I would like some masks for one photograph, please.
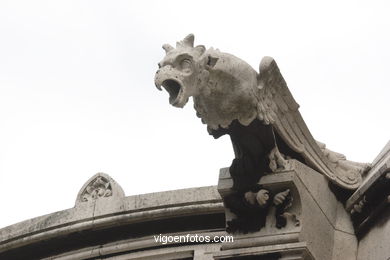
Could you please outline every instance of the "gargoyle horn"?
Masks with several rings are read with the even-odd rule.
[[[164,44],[162,47],[165,51],[167,53],[174,49],[174,47],[169,44]]]
[[[176,47],[194,47],[194,35],[192,34],[190,34],[186,36],[182,41],[178,42],[177,41]]]

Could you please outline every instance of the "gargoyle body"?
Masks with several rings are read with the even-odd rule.
[[[207,126],[209,133],[216,138],[226,134],[230,135],[235,154],[230,170],[233,181],[234,200],[239,201],[246,198],[248,193],[256,186],[260,178],[265,174],[288,169],[289,165],[288,159],[296,159],[309,166],[326,176],[330,181],[341,189],[352,190],[358,188],[362,180],[362,174],[369,168],[368,164],[347,161],[344,156],[326,149],[324,144],[317,142],[312,136],[298,110],[299,106],[294,99],[287,86],[275,61],[269,57],[263,57],[258,73],[246,62],[230,54],[224,53],[212,48],[207,50],[204,46],[194,46],[194,36],[190,34],[177,44],[175,48],[167,44],[163,46],[167,56],[159,63],[159,68],[155,76],[155,83],[158,89],[165,88],[169,94],[169,101],[173,106],[182,107],[188,102],[189,97],[193,97],[194,105],[197,115]],[[253,204],[247,210],[253,210]]]
[[[165,88],[169,94],[169,104],[178,107],[184,107],[190,97],[193,97],[196,113],[207,126],[209,133],[216,138],[228,134],[232,141],[235,157],[229,170],[233,181],[233,193],[224,199],[225,204],[238,218],[228,223],[228,230],[246,232],[259,230],[264,225],[271,194],[257,185],[262,175],[289,169],[289,159],[296,159],[323,174],[338,188],[352,190],[358,188],[362,180],[362,174],[369,168],[368,164],[347,161],[343,155],[328,150],[323,143],[315,141],[298,111],[299,106],[291,95],[275,61],[269,57],[264,57],[260,64],[259,74],[246,62],[234,56],[212,48],[208,49],[201,45],[194,47],[194,36],[191,34],[176,44],[176,49],[166,43],[163,47],[167,54],[160,63],[155,76],[155,84],[158,89]],[[273,198],[273,202],[276,207],[278,227],[283,227],[284,223],[283,213],[290,200],[288,191],[277,193]]]
[[[203,123],[207,124],[209,133],[216,138],[228,133],[231,137],[236,157],[233,161],[231,168],[231,173],[237,190],[246,190],[257,181],[265,172],[274,172],[285,168],[289,165],[286,159],[294,158],[310,166],[326,176],[331,181],[341,188],[353,190],[359,186],[362,179],[361,175],[368,168],[367,164],[362,164],[348,161],[341,155],[326,149],[324,145],[314,140],[302,118],[298,110],[299,106],[295,101],[288,88],[281,74],[275,61],[269,57],[264,57],[260,65],[259,74],[246,62],[230,54],[224,53],[212,48],[207,50],[201,45],[194,47],[194,36],[191,34],[176,44],[176,49],[166,43],[163,47],[167,54],[159,64],[159,69],[155,76],[155,84],[161,91],[161,86],[167,90],[170,96],[169,101],[173,106],[182,107],[188,102],[189,97],[193,97],[195,110]]]

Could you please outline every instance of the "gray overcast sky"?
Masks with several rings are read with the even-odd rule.
[[[257,69],[261,58],[267,55],[275,58],[295,98],[301,106],[302,115],[315,138],[327,144],[330,149],[346,154],[350,160],[371,162],[389,139],[390,125],[389,115],[390,77],[390,7],[387,1],[323,1],[319,3],[315,1],[100,1],[4,1],[0,1],[0,184],[0,227],[41,215],[72,207],[79,190],[88,179],[97,172],[106,172],[121,185],[127,195],[216,184],[219,168],[229,166],[234,154],[227,136],[215,141],[209,134],[196,116],[191,102],[183,110],[169,106],[167,93],[156,91],[153,80],[157,65],[164,55],[161,44],[174,43],[190,33],[195,33],[195,43],[215,47],[244,59]]]

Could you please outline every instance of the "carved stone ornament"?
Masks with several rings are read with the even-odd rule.
[[[240,232],[246,234],[246,233],[258,231],[266,225],[266,220],[270,208],[274,207],[275,217],[275,227],[280,229],[285,227],[289,218],[293,221],[295,226],[299,226],[300,223],[296,215],[287,211],[293,205],[293,197],[291,196],[290,189],[286,189],[278,192],[275,194],[261,185],[257,185],[254,189],[246,192],[245,194],[233,193],[224,198],[225,206],[236,216],[232,219],[227,221],[227,233],[235,233]]]
[[[111,177],[106,174],[102,173],[98,173],[95,175],[86,182],[80,191],[77,197],[76,204],[81,202],[92,202],[103,198],[116,197],[123,197],[124,193],[122,189]]]
[[[95,200],[101,197],[107,197],[112,196],[112,190],[111,186],[109,182],[106,178],[99,176],[93,182],[88,185],[82,195],[82,201],[90,201]]]
[[[194,46],[194,35],[190,34],[181,41],[177,43],[175,48],[166,43],[163,48],[167,54],[159,64],[159,68],[155,76],[155,85],[160,91],[163,87],[169,94],[169,103],[176,107],[183,107],[192,96],[197,116],[208,126],[209,133],[216,139],[225,134],[230,135],[235,154],[230,170],[234,183],[233,189],[240,193],[250,190],[264,174],[279,171],[288,168],[288,159],[295,159],[311,167],[324,175],[332,182],[342,188],[352,190],[357,189],[362,181],[362,174],[368,170],[369,165],[347,161],[345,156],[326,149],[324,144],[318,142],[314,139],[299,112],[299,106],[294,99],[273,58],[265,56],[260,62],[259,74],[247,63],[233,55],[221,52],[217,49],[207,49],[202,45]]]

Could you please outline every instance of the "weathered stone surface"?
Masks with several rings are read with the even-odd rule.
[[[335,230],[334,243],[332,260],[356,260],[358,242],[356,237],[352,234],[347,233],[337,230]]]
[[[356,259],[357,240],[353,232],[351,221],[348,214],[332,192],[325,177],[312,169],[296,161],[290,161],[290,170],[264,176],[259,183],[265,188],[271,191],[289,189],[293,198],[291,208],[287,209],[289,216],[286,226],[278,229],[275,224],[274,208],[267,212],[267,216],[264,228],[257,232],[246,234],[235,234],[235,242],[231,244],[222,245],[222,249],[228,252],[223,254],[233,253],[240,248],[246,248],[272,246],[278,246],[286,244],[302,243],[305,252],[309,252],[313,259],[331,260]],[[223,198],[228,196],[231,193],[232,181],[226,168],[220,170],[220,180],[218,188]],[[339,239],[348,238],[349,242],[344,242],[351,248],[346,251],[339,251]],[[237,217],[226,208],[226,220],[228,221]],[[354,253],[351,257],[344,258],[350,251]],[[258,252],[259,256],[268,252]],[[284,248],[283,251],[285,253],[289,251]]]
[[[390,143],[389,141],[372,164],[372,168],[368,173],[362,185],[348,200],[346,204],[346,208],[350,212],[359,241],[357,257],[358,260],[390,259],[390,253],[389,245],[390,237],[390,210],[389,212],[390,201],[389,197],[390,193]]]
[[[264,176],[259,183],[264,189],[269,190],[271,202],[279,194],[291,195],[291,204],[286,209],[286,225],[278,228],[276,216],[276,204],[272,204],[267,213],[265,227],[258,232],[246,234],[234,234],[234,243],[218,244],[186,245],[177,244],[173,247],[167,246],[157,249],[150,249],[157,247],[152,235],[118,240],[111,238],[110,242],[57,253],[43,259],[82,259],[115,254],[117,259],[180,259],[180,257],[193,257],[197,260],[228,259],[236,256],[269,257],[265,259],[286,259],[356,260],[370,260],[385,259],[390,253],[388,249],[389,215],[388,211],[373,226],[359,242],[359,246],[348,214],[329,187],[327,179],[321,174],[295,160],[288,160],[289,169],[278,173]],[[196,216],[192,221],[201,216],[219,214],[226,210],[226,221],[234,217],[222,204],[222,200],[216,188],[212,187],[195,188],[125,197],[123,192],[113,192],[118,187],[107,174],[105,178],[109,181],[112,192],[112,196],[101,196],[89,201],[81,201],[83,191],[101,175],[96,175],[88,181],[80,191],[74,208],[58,212],[19,223],[0,230],[0,259],[22,259],[18,256],[7,254],[13,249],[25,252],[24,246],[40,245],[46,241],[71,237],[77,234],[106,230],[97,237],[103,237],[118,228],[126,227],[130,224],[154,223],[152,221],[173,220],[187,217]],[[228,167],[220,170],[220,177],[218,189],[222,197],[230,195],[233,183]],[[184,234],[227,235],[221,224],[217,229],[201,230],[186,230]],[[171,235],[183,233],[172,232]],[[206,223],[213,218],[207,218]],[[51,247],[45,247],[46,252]],[[286,200],[286,195],[281,200]]]
[[[351,215],[356,233],[360,237],[364,236],[364,235],[381,215],[382,215],[389,206],[390,196],[390,141],[375,160],[374,160],[372,168],[368,174],[363,184],[347,201],[346,206]]]
[[[234,249],[232,250],[224,251],[214,254],[214,259],[241,259],[237,256],[243,257],[243,259],[255,259],[278,260],[313,260],[318,258],[314,258],[307,249],[307,244],[303,242],[299,243],[291,243],[279,245],[273,245],[254,247]]]
[[[62,240],[67,241],[67,237],[90,232],[95,232],[108,229],[107,233],[122,227],[126,227],[136,223],[141,225],[146,222],[185,217],[210,215],[209,221],[216,221],[215,216],[223,215],[223,207],[221,199],[215,187],[206,187],[148,194],[125,197],[122,189],[111,177],[105,174],[99,173],[86,182],[78,194],[75,207],[73,208],[39,217],[9,226],[0,230],[0,259],[26,259],[19,255],[15,256],[18,252],[12,254],[8,253],[12,249],[24,248],[24,246],[32,247],[36,245],[40,247],[41,243],[48,243],[52,240]],[[82,256],[98,256],[105,252],[100,246],[90,248],[86,248],[76,252],[70,251],[57,259],[82,259]],[[106,191],[108,187],[111,192],[109,196],[90,196],[94,190],[99,194],[99,187]],[[149,236],[149,242],[142,243],[138,247],[156,247],[156,242]],[[137,248],[137,244],[132,240],[122,245],[126,248]],[[87,201],[82,199],[89,186],[94,188],[89,190]],[[117,249],[109,247],[108,252],[112,253]],[[103,239],[105,235],[100,235],[95,239]],[[25,249],[21,249],[20,254],[26,253]],[[49,246],[45,250],[55,250]],[[104,176],[105,181],[98,181]],[[219,229],[223,228],[221,219],[221,225]],[[109,193],[100,192],[104,195]],[[97,179],[98,183],[94,184]]]
[[[377,219],[370,229],[365,235],[359,242],[358,255],[357,260],[388,260],[390,257],[390,248],[389,244],[390,238],[390,211],[389,206],[381,217]]]

